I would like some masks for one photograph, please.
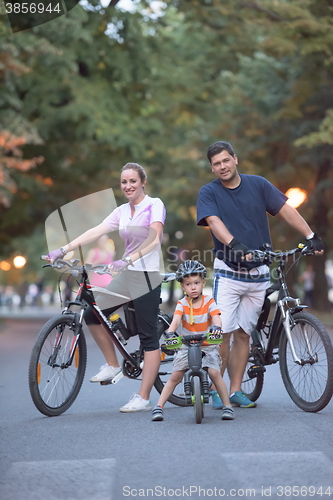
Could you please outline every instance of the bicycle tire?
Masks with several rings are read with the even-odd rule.
[[[280,369],[283,382],[288,393],[295,404],[305,412],[317,412],[326,407],[332,397],[333,391],[333,348],[329,336],[321,322],[314,316],[306,312],[299,312],[292,316],[294,323],[291,330],[291,334],[294,342],[296,353],[301,360],[309,360],[309,362],[303,365],[298,365],[294,362],[286,334],[282,331],[279,347]],[[304,332],[305,326],[312,352],[313,353],[309,353]],[[312,358],[310,354],[314,355]]]
[[[201,382],[200,378],[198,376],[194,376],[192,379],[192,398],[194,405],[195,419],[197,424],[200,424],[202,422],[203,414],[203,403],[202,399]]]
[[[260,373],[255,377],[251,379],[247,373],[249,369],[253,366],[257,364],[254,360],[252,354],[250,353],[247,364],[245,370],[241,387],[242,392],[246,395],[247,398],[254,402],[260,397],[263,388],[264,378],[264,373]]]
[[[159,371],[154,383],[154,387],[160,395],[162,391],[172,372],[173,364],[174,352],[176,351],[171,350],[161,349],[161,361]],[[175,405],[184,407],[188,405],[184,392],[183,381],[177,385],[170,397],[169,397],[167,401]],[[166,331],[172,320],[172,315],[170,315],[163,313],[163,315],[166,321],[159,322],[158,327],[158,334],[161,344],[163,339],[162,335]]]
[[[62,314],[52,318],[43,326],[38,335],[30,357],[29,370],[29,388],[32,399],[37,409],[43,414],[49,416],[57,416],[65,412],[74,402],[81,388],[86,369],[87,357],[87,351],[86,340],[82,328],[80,332],[77,346],[72,363],[68,368],[60,367],[59,365],[66,362],[69,356],[70,349],[74,334],[75,314]],[[54,347],[59,330],[62,330],[62,338],[59,350],[54,361],[58,366],[52,366],[48,364],[51,355],[54,351]]]

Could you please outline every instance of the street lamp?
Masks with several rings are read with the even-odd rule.
[[[4,271],[9,271],[11,268],[11,266],[9,262],[5,261],[1,261],[0,264],[0,269]]]
[[[20,269],[24,267],[26,263],[26,260],[24,256],[18,255],[13,259],[13,263],[15,267],[15,268]]]
[[[306,191],[299,188],[290,188],[285,194],[288,198],[287,203],[294,208],[296,208],[300,206],[303,202],[307,200],[307,193]]]

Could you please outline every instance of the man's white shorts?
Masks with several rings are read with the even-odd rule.
[[[218,307],[221,311],[222,329],[226,334],[241,328],[249,335],[255,326],[263,306],[266,290],[269,285],[269,281],[257,282],[246,282],[224,277],[215,276],[213,282],[213,295]]]

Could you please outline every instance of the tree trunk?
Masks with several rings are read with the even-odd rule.
[[[325,187],[325,182],[328,178],[330,170],[332,167],[330,158],[326,158],[319,166],[317,179],[316,182],[316,190],[314,204],[313,222],[311,225],[312,229],[317,232],[319,236],[323,239],[324,243],[329,229],[328,213],[329,209],[328,204],[328,193]],[[320,311],[329,311],[333,308],[328,298],[328,284],[325,272],[326,252],[324,255],[313,259],[313,268],[315,273],[314,282],[314,308]]]

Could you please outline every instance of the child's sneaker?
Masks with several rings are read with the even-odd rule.
[[[152,421],[163,421],[164,417],[163,416],[163,408],[160,406],[157,405],[153,408],[152,413]]]
[[[213,409],[221,409],[223,406],[221,399],[217,391],[215,390],[216,391],[211,391],[210,394],[212,398],[212,405]]]
[[[132,412],[147,411],[151,410],[151,404],[149,400],[144,400],[141,396],[137,394],[133,394],[128,403],[124,405],[124,406],[120,408],[120,412]]]
[[[257,404],[253,402],[246,397],[244,393],[240,391],[235,391],[230,397],[230,402],[233,406],[237,406],[243,408],[255,408]]]
[[[226,407],[226,406],[222,408],[222,412],[221,417],[222,420],[233,420],[235,417],[234,411],[232,407]]]
[[[94,376],[90,379],[90,382],[100,382],[109,381],[113,379],[116,375],[122,371],[121,367],[112,367],[106,363],[100,367],[100,371]]]

